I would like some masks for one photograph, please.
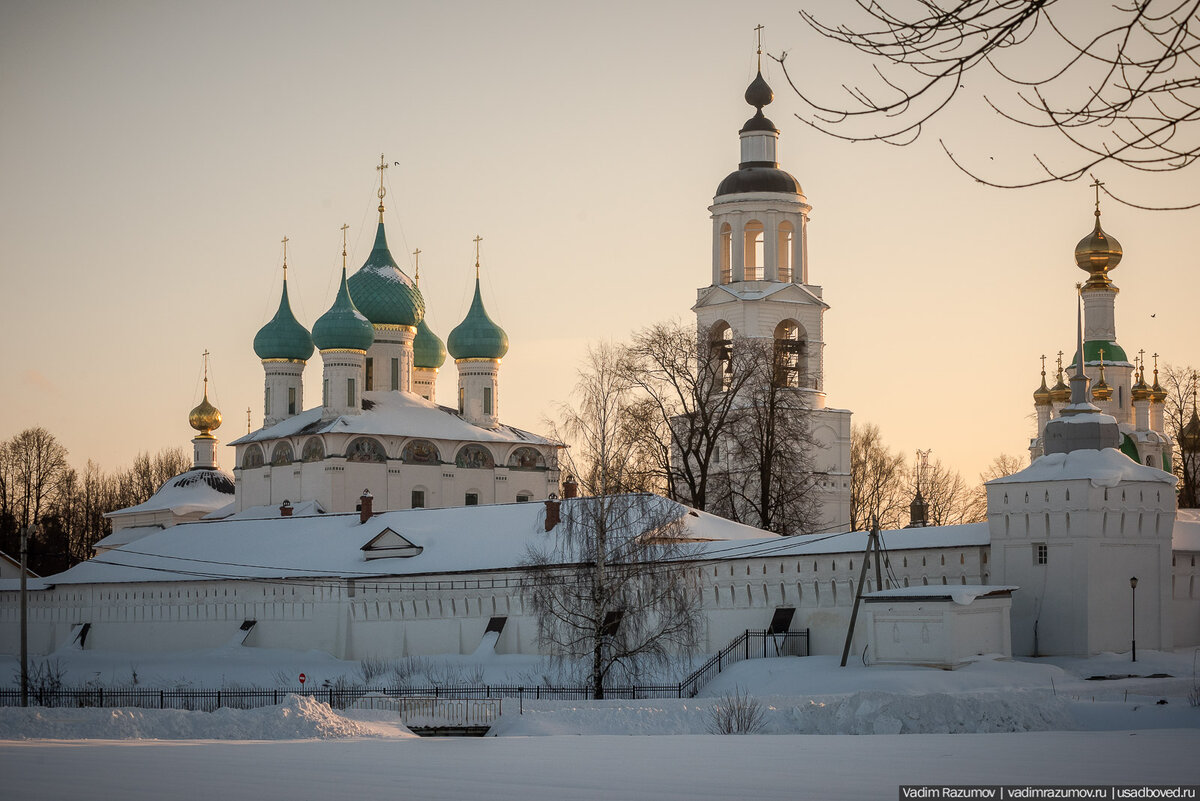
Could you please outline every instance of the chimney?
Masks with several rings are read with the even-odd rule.
[[[289,500],[285,500],[279,508],[280,513],[282,517],[288,517],[292,516],[293,508]]]
[[[360,524],[366,523],[372,515],[373,497],[369,489],[365,489],[360,497],[360,503],[359,507],[360,515]]]
[[[563,498],[575,498],[578,494],[578,484],[572,475],[568,474],[563,485]]]
[[[556,497],[552,495],[551,498],[545,501],[545,531],[550,532],[560,521],[560,504]]]

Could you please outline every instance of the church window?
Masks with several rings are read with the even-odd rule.
[[[965,554],[960,554],[960,565],[966,564],[965,563]]]
[[[731,265],[732,263],[731,252],[732,230],[730,224],[726,223],[721,226],[720,233],[720,283],[727,284],[732,281]]]
[[[413,489],[411,492],[411,508],[416,509],[425,508],[425,491],[422,489]]]
[[[516,502],[521,503],[528,502],[532,500],[532,495],[527,492],[517,493]]]
[[[1033,543],[1034,561],[1034,565],[1044,565],[1048,564],[1048,547],[1046,543]]]
[[[483,387],[483,414],[490,415],[493,413],[493,389],[490,387]]]
[[[275,466],[281,466],[291,464],[293,460],[293,451],[291,445],[286,442],[279,442],[272,451],[271,464]]]
[[[461,468],[474,469],[491,469],[495,466],[493,457],[490,451],[480,445],[470,444],[461,448],[456,455],[456,466]]]
[[[517,448],[508,459],[508,467],[512,469],[521,470],[542,470],[546,469],[545,459],[537,449],[528,446]]]
[[[777,258],[778,278],[779,282],[790,282],[795,281],[793,259],[793,246],[794,228],[791,222],[785,221],[778,226],[777,245]]]
[[[304,462],[314,462],[323,460],[325,456],[325,452],[322,440],[317,437],[311,437],[305,443],[302,452],[302,458]]]
[[[458,410],[460,414],[465,413],[465,388],[461,387],[460,386],[458,396]]]
[[[720,320],[711,327],[709,340],[710,346],[710,357],[717,360],[720,382],[720,391],[726,391],[731,384],[733,372],[732,356],[733,352],[733,333],[729,324]],[[714,379],[714,390],[717,383]]]
[[[365,391],[372,391],[374,388],[374,380],[373,358],[367,357],[365,361],[365,374],[364,387]]]
[[[795,320],[785,320],[777,325],[774,332],[774,384],[779,387],[801,387],[802,374],[806,342],[799,325]]]
[[[399,360],[398,358],[391,358],[391,390],[395,391],[399,390],[399,379],[400,375]]]
[[[720,448],[719,444],[715,444],[713,448],[713,462],[720,462]]]
[[[764,231],[763,224],[755,219],[745,224],[744,231],[744,250],[743,254],[744,266],[744,280],[749,281],[763,280],[764,252]]]
[[[477,492],[466,492],[464,503],[467,506],[475,506],[479,504],[479,496]]]
[[[406,444],[402,451],[401,458],[406,464],[439,465],[441,461],[440,453],[434,444],[426,440],[413,440]]]
[[[263,466],[264,462],[264,456],[262,448],[256,444],[252,444],[246,450],[243,455],[242,467],[245,469],[251,469]]]
[[[264,390],[264,416],[271,416],[271,386],[266,386]]]
[[[322,400],[323,406],[330,407],[329,382],[329,378],[324,378],[322,390],[323,388]]]
[[[351,462],[372,462],[379,463],[386,462],[386,454],[384,448],[377,440],[367,437],[361,437],[352,441],[346,451],[346,459]]]
[[[296,387],[288,387],[288,414],[293,415],[297,414],[297,404]]]

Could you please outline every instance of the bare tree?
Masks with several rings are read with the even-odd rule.
[[[784,535],[813,533],[818,523],[818,492],[813,473],[814,450],[818,446],[811,434],[809,395],[797,386],[796,373],[787,369],[790,355],[777,349],[769,339],[737,340],[733,350],[742,354],[734,367],[744,375],[739,398],[728,419],[727,430],[721,438],[726,444],[727,456],[720,474],[721,492],[713,511],[726,517]]]
[[[967,518],[964,522],[974,522],[987,520],[987,511],[986,484],[990,480],[1014,474],[1026,466],[1023,458],[1009,454],[1002,453],[994,458],[987,468],[979,474],[979,482],[974,491]]]
[[[39,427],[24,430],[12,438],[7,445],[8,458],[12,460],[12,491],[17,524],[23,528],[40,520],[43,512],[54,499],[68,471],[67,451],[48,430]]]
[[[906,493],[906,469],[904,455],[890,450],[883,441],[877,424],[853,424],[851,434],[851,530],[867,530],[873,517],[878,519],[882,527],[891,528],[902,526],[909,499]]]
[[[572,457],[585,497],[565,500],[553,508],[561,520],[548,520],[546,542],[530,547],[523,562],[528,574],[524,597],[537,619],[539,646],[561,660],[587,660],[593,696],[602,699],[606,682],[614,672],[634,681],[649,664],[665,661],[672,653],[694,649],[700,630],[698,576],[689,562],[692,547],[681,538],[685,508],[667,498],[625,491],[640,470],[628,463],[636,433],[624,415],[631,401],[631,388],[615,347],[602,345],[589,349],[587,368],[581,371],[572,406],[562,406],[560,429],[575,446]]]
[[[789,82],[808,108],[799,119],[829,134],[851,141],[876,140],[902,145],[915,141],[927,123],[964,91],[970,72],[972,87],[992,84],[998,88],[983,98],[1003,120],[1024,127],[1054,131],[1068,147],[1069,156],[1056,163],[1035,153],[1036,170],[1020,181],[999,181],[983,176],[979,168],[968,166],[943,140],[942,145],[954,164],[978,181],[994,187],[1019,188],[1060,180],[1074,180],[1101,166],[1116,165],[1146,172],[1179,171],[1191,165],[1200,154],[1200,61],[1200,4],[1194,0],[1136,0],[1114,4],[1077,0],[892,0],[859,0],[848,6],[858,18],[835,22],[822,20],[805,10],[799,13],[816,33],[862,54],[878,79],[872,87],[842,85],[848,95],[843,101],[820,101],[810,91],[812,70],[804,71],[803,90],[795,80],[785,52],[779,58]]]
[[[1200,454],[1189,448],[1190,440],[1186,437],[1180,438],[1193,416],[1199,413],[1196,407],[1196,394],[1199,390],[1196,368],[1166,365],[1161,386],[1168,393],[1164,403],[1164,422],[1165,432],[1175,450],[1176,457],[1170,467],[1179,480],[1178,491],[1178,505],[1182,508],[1198,508],[1200,504]]]
[[[920,490],[927,504],[926,521],[931,526],[953,525],[976,521],[974,501],[974,494],[959,472],[945,465],[937,458],[925,465],[921,473]],[[909,494],[915,494],[915,483],[916,477],[914,472]]]
[[[699,509],[709,509],[711,505],[709,481],[720,442],[749,371],[737,368],[735,360],[741,357],[716,351],[704,333],[675,321],[653,325],[635,333],[625,355],[624,365],[630,384],[641,392],[638,407],[642,423],[637,429],[645,435],[642,451],[656,458],[669,497]]]

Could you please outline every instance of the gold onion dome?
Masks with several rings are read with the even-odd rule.
[[[1077,244],[1075,251],[1075,261],[1080,268],[1089,273],[1090,277],[1086,284],[1086,288],[1107,287],[1112,284],[1107,274],[1120,263],[1123,253],[1121,246],[1115,238],[1105,233],[1101,228],[1100,213],[1098,207],[1095,213],[1096,220],[1094,230]]]
[[[1131,397],[1134,402],[1149,401],[1152,395],[1152,391],[1149,385],[1146,384],[1143,371],[1139,371],[1136,382],[1131,389]]]
[[[1167,391],[1159,384],[1156,368],[1154,376],[1154,381],[1151,387],[1151,392],[1150,401],[1157,403],[1164,403],[1167,397]]]
[[[1052,402],[1057,403],[1066,403],[1070,402],[1071,394],[1071,390],[1065,383],[1061,367],[1058,371],[1056,384],[1050,391],[1050,397]]]
[[[208,401],[206,389],[200,404],[195,407],[189,414],[188,420],[191,427],[200,432],[200,436],[209,436],[210,432],[220,427],[222,420],[222,416],[219,410]]]
[[[1041,376],[1041,385],[1033,392],[1033,398],[1036,405],[1049,405],[1052,401],[1052,394],[1046,383],[1046,374],[1043,369]]]

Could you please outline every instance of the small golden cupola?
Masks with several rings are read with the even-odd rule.
[[[1158,354],[1154,354],[1153,357],[1155,359],[1153,372],[1154,380],[1151,386],[1151,394],[1150,399],[1153,403],[1157,403],[1161,404],[1165,402],[1168,394],[1164,388],[1159,383],[1157,362]]]
[[[1107,288],[1112,287],[1112,283],[1108,276],[1109,272],[1117,267],[1124,255],[1118,240],[1102,231],[1099,197],[1099,187],[1103,185],[1098,181],[1092,185],[1096,187],[1095,227],[1092,232],[1078,243],[1075,250],[1075,259],[1078,266],[1090,274],[1084,289]]]
[[[1034,391],[1033,396],[1034,402],[1036,406],[1050,405],[1052,402],[1052,394],[1046,383],[1045,358],[1044,354],[1042,358],[1041,382],[1039,387]]]
[[[1152,391],[1149,385],[1147,385],[1144,379],[1144,363],[1138,366],[1136,383],[1131,387],[1131,398],[1133,402],[1149,401],[1151,399]]]
[[[1065,382],[1063,373],[1062,360],[1063,353],[1060,351],[1058,355],[1057,364],[1057,379],[1056,383],[1050,390],[1050,397],[1052,402],[1058,404],[1065,404],[1070,402],[1071,395],[1071,391]]]
[[[222,416],[219,410],[209,402],[207,395],[208,373],[208,351],[204,351],[204,381],[203,400],[189,414],[188,420],[191,427],[200,432],[198,438],[213,438],[210,432],[219,428],[222,422]]]
[[[1092,389],[1092,396],[1095,401],[1107,401],[1111,399],[1113,392],[1112,388],[1105,382],[1104,355],[1104,350],[1100,348],[1099,353],[1100,360],[1099,371],[1099,380]]]

